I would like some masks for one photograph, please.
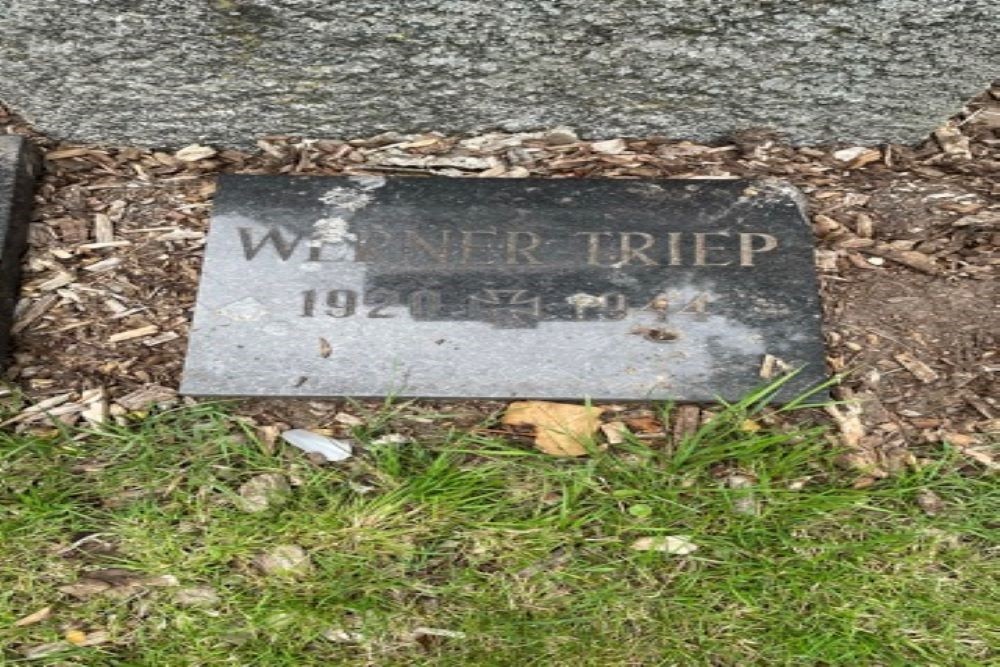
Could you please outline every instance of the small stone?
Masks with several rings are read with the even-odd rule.
[[[268,551],[260,553],[254,559],[252,564],[264,574],[274,576],[300,576],[309,573],[312,569],[312,563],[307,553],[300,547],[296,545],[280,545]]]
[[[572,128],[561,126],[553,129],[547,132],[543,135],[543,140],[550,145],[563,145],[575,143],[579,141],[578,136]]]
[[[593,151],[600,153],[615,155],[622,153],[627,149],[627,143],[621,138],[595,142],[590,145]]]
[[[175,157],[180,160],[186,162],[193,162],[212,157],[216,155],[217,151],[212,147],[193,144],[179,150],[175,153]]]
[[[323,633],[323,637],[329,641],[339,643],[359,643],[364,641],[365,637],[362,633],[352,632],[339,628],[331,628]]]
[[[862,154],[867,150],[865,147],[852,147],[848,148],[842,149],[833,152],[832,155],[835,160],[842,162],[851,162]]]

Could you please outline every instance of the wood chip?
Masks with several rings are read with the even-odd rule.
[[[947,124],[934,131],[934,136],[944,152],[947,156],[955,158],[969,160],[973,158],[970,149],[969,138],[963,135],[961,131],[953,125]]]
[[[631,434],[626,424],[620,421],[616,421],[603,424],[600,427],[609,445],[615,445],[620,444],[626,441],[627,436]]]
[[[153,335],[157,333],[159,329],[156,325],[148,325],[143,327],[117,333],[108,337],[108,342],[113,343],[121,342],[134,339]]]
[[[60,297],[55,294],[48,294],[33,302],[17,319],[11,330],[15,335],[25,329],[52,307]]]
[[[930,383],[936,381],[939,377],[938,373],[926,364],[907,352],[903,352],[892,356],[897,362],[916,377],[923,383]]]
[[[94,273],[101,273],[110,270],[122,263],[122,259],[117,257],[110,257],[105,259],[83,267],[84,270]]]
[[[151,384],[117,399],[116,403],[127,410],[133,411],[146,409],[155,405],[165,405],[173,402],[177,397],[177,392],[170,388],[155,384]]]
[[[38,285],[38,289],[41,291],[52,291],[65,286],[71,283],[75,280],[75,276],[71,273],[64,271],[59,271],[55,276]]]
[[[177,339],[180,337],[178,333],[171,331],[164,332],[156,336],[148,338],[142,341],[142,344],[148,347],[152,347],[166,343]]]
[[[700,418],[700,408],[695,405],[680,405],[675,408],[672,417],[673,424],[672,435],[674,444],[678,445],[696,433],[701,423]]]
[[[932,257],[917,251],[899,249],[887,244],[877,244],[871,247],[863,248],[863,252],[885,258],[930,275],[937,275],[940,271]]]
[[[106,214],[102,213],[97,213],[94,217],[94,239],[96,243],[101,244],[109,243],[114,241],[114,227],[110,217]]]

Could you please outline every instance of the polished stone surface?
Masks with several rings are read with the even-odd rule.
[[[27,231],[32,205],[32,196],[35,180],[39,170],[39,164],[36,153],[30,143],[16,135],[0,135],[0,362],[8,356],[9,336],[14,310],[18,296],[20,276],[20,262],[27,240]]]
[[[729,181],[550,180],[342,177],[222,176],[215,203],[182,391],[201,396],[379,396],[713,400],[735,399],[762,382],[759,373],[765,354],[804,370],[789,386],[792,392],[821,381],[825,374],[811,231],[802,214],[798,193],[788,185]]]

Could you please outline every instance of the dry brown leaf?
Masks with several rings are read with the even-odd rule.
[[[22,627],[34,624],[45,620],[50,617],[52,610],[52,606],[47,606],[14,622],[14,627]]]
[[[580,442],[593,436],[599,426],[599,418],[605,409],[598,407],[540,401],[521,401],[510,403],[501,422],[506,425],[519,425],[534,426],[536,430],[535,439],[536,446],[542,451],[553,456],[582,456],[587,454],[587,450]]]

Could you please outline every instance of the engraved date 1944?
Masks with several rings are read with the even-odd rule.
[[[396,308],[404,308],[415,320],[462,320],[485,321],[504,328],[535,327],[541,320],[564,320],[569,321],[625,319],[630,308],[653,312],[657,321],[665,321],[668,314],[702,315],[711,299],[708,294],[702,293],[684,295],[668,291],[641,300],[617,291],[600,294],[573,294],[557,302],[543,303],[541,298],[524,289],[483,289],[466,295],[453,303],[446,304],[439,290],[421,289],[406,293],[377,287],[360,294],[352,289],[306,290],[301,293],[301,317],[344,318],[359,316],[376,319],[397,317]]]

